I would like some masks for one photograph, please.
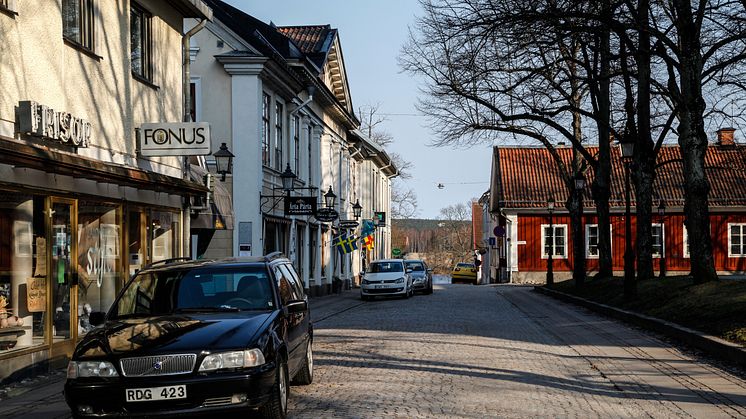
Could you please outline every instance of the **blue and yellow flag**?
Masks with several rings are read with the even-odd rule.
[[[358,239],[353,236],[349,236],[349,237],[345,234],[341,234],[335,237],[333,241],[333,245],[343,254],[349,253],[357,249],[357,241]]]

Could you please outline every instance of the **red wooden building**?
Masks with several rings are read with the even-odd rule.
[[[506,237],[496,239],[497,247],[492,250],[500,260],[504,276],[512,282],[545,282],[547,263],[550,246],[554,246],[553,268],[557,279],[570,277],[573,263],[570,219],[564,205],[568,194],[554,161],[545,148],[521,147],[494,147],[489,207],[494,223],[505,227]],[[731,130],[720,130],[718,141],[707,148],[706,169],[711,188],[709,197],[711,217],[711,235],[713,242],[716,270],[721,274],[746,273],[746,145],[735,144]],[[666,205],[665,214],[661,217],[653,207],[654,265],[658,270],[662,256],[667,274],[687,274],[690,269],[687,236],[684,224],[684,181],[678,146],[663,146],[658,157],[659,166],[654,186],[654,207],[663,199]],[[616,273],[622,275],[625,247],[624,190],[624,169],[617,146],[612,146],[612,188],[610,200],[613,268]],[[598,266],[597,236],[598,230],[595,206],[591,196],[592,171],[587,172],[584,194],[584,217],[585,251],[589,273],[596,271]],[[553,197],[557,202],[552,216],[553,234],[549,226],[550,218],[547,203],[549,197]],[[572,151],[571,147],[559,147],[558,151],[565,162],[570,163]],[[632,226],[633,244],[635,235],[635,196],[632,189]],[[592,146],[589,151],[594,155],[598,150]],[[494,226],[485,225],[486,230],[491,232]]]

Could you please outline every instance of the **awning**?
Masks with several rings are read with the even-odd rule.
[[[230,230],[234,229],[234,215],[231,195],[222,182],[218,181],[216,177],[212,199],[208,209],[199,210],[197,214],[191,218],[191,229],[199,229]],[[190,176],[192,180],[201,183],[208,171],[195,163],[190,166]]]
[[[45,172],[92,180],[104,183],[110,183],[134,188],[181,195],[197,195],[208,191],[201,181],[196,183],[173,177],[136,168],[103,162],[82,156],[69,154],[16,141],[6,140],[0,140],[0,163],[39,170]]]

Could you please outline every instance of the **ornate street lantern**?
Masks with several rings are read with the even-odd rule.
[[[324,193],[325,206],[328,208],[334,208],[336,199],[336,195],[332,192],[332,187],[330,186],[327,193],[325,195]]]
[[[225,181],[226,175],[232,173],[233,159],[234,155],[227,149],[226,143],[222,143],[219,150],[212,155],[214,156],[217,168],[217,173],[222,176],[221,181]]]
[[[282,182],[282,189],[289,194],[294,188],[294,181],[297,177],[292,171],[288,163],[284,172],[280,175]]]
[[[361,217],[362,207],[359,202],[359,198],[352,207],[353,211],[354,218],[357,220],[358,219]]]

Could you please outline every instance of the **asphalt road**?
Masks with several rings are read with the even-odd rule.
[[[354,290],[339,296],[321,298],[312,302],[316,333],[315,352],[316,373],[314,385],[292,388],[289,413],[292,418],[454,417],[471,418],[500,417],[690,417],[711,418],[746,417],[746,381],[648,333],[535,293],[530,288],[514,286],[482,286],[437,284],[433,295],[419,295],[410,299],[379,300],[362,303]],[[58,377],[36,386],[33,391],[0,401],[0,417],[67,417],[68,413],[60,394],[62,380]]]

